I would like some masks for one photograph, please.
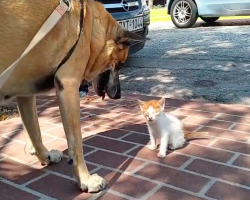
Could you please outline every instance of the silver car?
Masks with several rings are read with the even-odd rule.
[[[167,5],[167,13],[171,15],[172,22],[174,23],[176,27],[181,28],[188,28],[193,26],[196,22],[198,17],[199,17],[204,21],[208,23],[214,22],[222,16],[243,16],[250,15],[250,0],[167,0],[166,7]]]

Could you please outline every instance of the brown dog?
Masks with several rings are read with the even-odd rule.
[[[96,92],[101,96],[105,91],[110,98],[116,99],[121,97],[120,86],[118,73],[120,66],[127,58],[129,45],[132,40],[144,40],[144,38],[123,29],[109,13],[105,9],[102,4],[91,0],[84,0],[82,5],[80,0],[71,0],[72,9],[64,15],[56,25],[45,37],[38,45],[34,47],[20,63],[5,83],[0,91],[0,101],[1,103],[12,98],[16,97],[23,124],[27,132],[29,149],[31,154],[35,154],[43,164],[57,163],[61,160],[62,154],[56,150],[48,151],[42,142],[36,109],[35,99],[35,95],[45,92],[55,87],[59,103],[59,107],[68,144],[68,148],[69,164],[73,164],[74,168],[74,173],[76,177],[80,188],[89,192],[96,192],[106,188],[106,181],[101,177],[97,175],[90,175],[83,158],[82,143],[79,115],[79,97],[78,88],[82,80],[93,81]],[[0,0],[0,6],[1,10],[0,15],[0,76],[23,52],[36,33],[59,3],[60,0],[41,1],[33,0]],[[77,44],[71,56],[60,67],[60,64],[75,43]],[[81,35],[79,25],[81,20],[83,20],[83,27]],[[84,11],[84,18],[80,19],[82,6]]]

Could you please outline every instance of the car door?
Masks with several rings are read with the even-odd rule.
[[[250,0],[224,0],[224,7],[229,10],[239,11],[242,10],[242,11],[245,10],[250,10]]]

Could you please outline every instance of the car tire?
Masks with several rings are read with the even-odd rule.
[[[193,26],[196,22],[198,17],[198,10],[196,5],[193,0],[175,0],[172,5],[170,11],[171,19],[175,26],[179,28],[189,28]],[[182,9],[183,10],[179,10],[178,7]]]
[[[212,23],[218,20],[220,17],[200,17],[204,22],[208,23]]]

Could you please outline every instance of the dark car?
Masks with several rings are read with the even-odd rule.
[[[104,6],[109,13],[124,27],[130,31],[134,32],[142,36],[147,36],[148,34],[148,27],[150,23],[150,10],[148,6],[147,5],[145,0],[97,0],[104,4]],[[137,42],[132,44],[129,51],[129,55],[133,54],[139,51],[144,47],[145,43],[146,42]]]

